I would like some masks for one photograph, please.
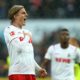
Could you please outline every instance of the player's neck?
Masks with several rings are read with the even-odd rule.
[[[21,27],[18,23],[14,22],[11,24],[18,28],[22,29],[22,25]]]
[[[61,47],[65,49],[68,48],[69,44],[67,43],[61,43]]]

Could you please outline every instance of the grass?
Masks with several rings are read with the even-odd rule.
[[[37,78],[37,80],[51,80],[50,77],[46,77],[48,78]]]
[[[46,78],[37,78],[37,80],[50,80],[50,78],[48,77]],[[8,80],[8,78],[0,78],[0,80]]]

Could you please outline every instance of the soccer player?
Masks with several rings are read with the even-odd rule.
[[[34,51],[32,43],[32,35],[30,31],[25,29],[23,29],[24,24],[25,26],[25,22],[26,20],[28,15],[24,7],[25,6],[19,5],[14,5],[14,7],[13,5],[9,11],[9,19],[11,20],[11,24],[10,26],[5,28],[4,33],[5,40],[8,48],[10,60],[9,73],[9,80],[36,80],[35,73],[35,69],[37,69],[40,73],[40,75],[44,77],[47,73],[46,73],[45,69],[41,68],[36,62],[34,59]]]
[[[80,65],[78,63],[77,65],[77,61],[74,66],[74,68],[75,80],[80,80]],[[77,47],[79,47],[79,43],[78,43],[77,39],[73,38],[70,38],[69,41],[69,43]],[[80,47],[79,50],[80,52]]]
[[[61,29],[59,33],[59,35],[60,43],[53,45],[50,46],[47,51],[45,55],[45,59],[43,63],[42,62],[42,67],[46,68],[44,67],[49,63],[47,62],[51,61],[51,72],[52,80],[74,80],[75,79],[74,76],[74,67],[75,61],[76,59],[79,63],[80,61],[80,51],[79,53],[78,48],[70,44],[69,45],[69,40],[70,36],[69,38],[69,33],[68,29],[64,29],[66,28],[62,29]]]

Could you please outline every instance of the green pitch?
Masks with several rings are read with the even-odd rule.
[[[50,77],[46,77],[48,78],[37,78],[37,80],[51,80]]]
[[[48,77],[46,78],[37,78],[37,80],[52,80]],[[0,78],[0,80],[8,80],[8,78]]]

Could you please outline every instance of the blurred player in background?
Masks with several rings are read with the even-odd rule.
[[[51,72],[52,80],[75,80],[74,75],[74,68],[75,60],[76,58],[79,63],[80,61],[80,51],[79,53],[78,48],[70,44],[69,43],[69,39],[70,39],[69,35],[69,31],[68,30],[64,28],[65,29],[61,29],[59,33],[59,35],[60,43],[53,45],[51,45],[48,49],[46,54],[45,55],[45,59],[43,63],[42,62],[42,67],[46,68],[44,67],[49,63],[47,62],[51,61]]]
[[[74,67],[75,79],[76,80],[80,80],[80,64],[76,63]],[[70,38],[69,41],[69,43],[77,47],[79,47],[79,45],[78,40],[74,38]],[[79,51],[80,51],[80,50],[79,49]]]
[[[72,37],[72,38],[69,39],[69,43],[72,45],[77,46],[75,47],[79,47],[79,44],[77,39]]]
[[[47,74],[45,70],[46,69],[41,68],[36,62],[34,59],[34,52],[32,42],[32,35],[30,31],[25,29],[23,29],[24,24],[25,26],[25,22],[26,20],[28,15],[24,7],[25,6],[19,5],[14,5],[9,11],[9,19],[11,20],[11,24],[10,26],[5,28],[4,35],[6,43],[8,48],[10,60],[9,73],[9,80],[36,80],[35,73],[35,69],[37,69],[40,73],[41,76],[45,76]]]

